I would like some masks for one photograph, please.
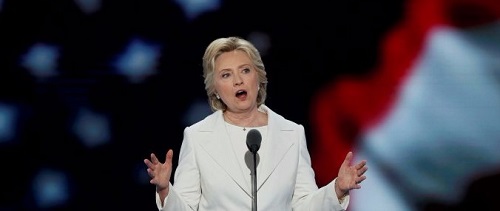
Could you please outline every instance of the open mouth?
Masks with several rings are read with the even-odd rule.
[[[236,97],[240,98],[241,97],[245,97],[247,94],[248,93],[244,90],[240,90],[236,92]]]

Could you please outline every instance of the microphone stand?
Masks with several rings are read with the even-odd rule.
[[[257,163],[256,159],[257,155],[256,156],[257,152],[252,152],[253,156],[253,170],[251,175],[252,185],[252,211],[257,211]]]
[[[251,129],[247,134],[247,139],[246,143],[249,150],[253,155],[253,171],[251,172],[252,188],[252,211],[257,211],[257,151],[259,150],[262,139],[262,137],[260,133],[257,129]]]

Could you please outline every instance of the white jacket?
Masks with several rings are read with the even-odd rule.
[[[174,177],[174,185],[170,184],[170,191],[162,207],[158,193],[156,193],[156,202],[159,210],[166,211],[198,210],[203,211],[209,210],[250,211],[252,204],[252,195],[251,186],[244,177],[250,177],[250,174],[244,174],[231,147],[230,139],[226,131],[222,111],[217,111],[191,126],[185,128],[183,141],[180,151],[178,164]],[[261,153],[266,153],[259,162],[260,167],[257,173],[257,210],[281,211],[300,210],[345,210],[349,202],[349,195],[340,204],[334,189],[334,180],[327,185],[318,189],[315,179],[308,150],[303,126],[287,120],[264,105],[259,108],[268,113],[267,150]]]

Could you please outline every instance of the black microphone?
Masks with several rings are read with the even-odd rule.
[[[253,170],[251,175],[252,185],[252,211],[257,211],[257,167],[256,169],[257,163],[256,159],[257,155],[257,151],[259,150],[261,143],[262,137],[259,131],[255,129],[251,129],[247,134],[247,138],[246,143],[249,150],[253,155]]]
[[[262,137],[259,131],[255,129],[251,129],[247,134],[247,136],[246,143],[249,150],[251,152],[255,154],[260,148]]]

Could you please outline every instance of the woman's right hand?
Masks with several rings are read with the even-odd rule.
[[[155,185],[157,189],[157,192],[163,192],[166,194],[168,194],[169,183],[172,171],[172,164],[173,152],[170,148],[166,155],[166,159],[164,163],[161,163],[155,155],[154,153],[151,153],[151,160],[144,159],[144,163],[148,166],[147,170],[148,174],[151,178],[150,183]]]

